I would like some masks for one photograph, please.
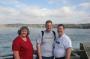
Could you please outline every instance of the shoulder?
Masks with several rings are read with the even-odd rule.
[[[63,37],[65,41],[71,41],[70,37],[67,35],[65,33]]]
[[[25,37],[30,40],[30,37],[29,36]]]
[[[27,39],[30,43],[31,42],[31,38],[28,36],[27,35]]]
[[[15,51],[19,51],[20,50],[21,42],[21,38],[18,36],[13,40],[12,47],[13,52],[15,49]]]
[[[45,33],[45,30],[40,31],[38,33],[38,35],[41,39],[42,35],[46,34]]]
[[[18,43],[19,42],[20,44],[21,40],[20,36],[17,36],[13,41],[13,43]]]
[[[43,31],[44,34],[45,30],[42,30],[38,32],[38,34],[42,34]]]

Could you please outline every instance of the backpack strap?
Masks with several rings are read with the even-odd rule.
[[[42,35],[42,39],[44,35],[44,31],[41,31]]]
[[[54,41],[56,39],[56,35],[55,31],[52,31],[54,35]],[[41,31],[42,35],[42,39],[43,39],[44,33],[44,31]]]
[[[41,31],[42,37],[41,41],[43,44],[43,41],[44,31]]]
[[[54,35],[54,41],[56,39],[56,35],[55,31],[52,31]]]

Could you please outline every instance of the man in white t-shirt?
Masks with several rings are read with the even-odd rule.
[[[40,36],[39,34],[37,41],[37,45],[38,57],[37,59],[53,59],[53,47],[55,36],[54,32],[55,33],[56,32],[52,31],[52,21],[48,20],[47,22],[46,20],[45,27],[46,29],[42,32],[44,33],[40,32]]]
[[[57,27],[58,36],[55,41],[54,46],[54,55],[55,59],[70,59],[71,51],[72,45],[71,40],[64,32],[64,25],[63,24],[59,24]]]

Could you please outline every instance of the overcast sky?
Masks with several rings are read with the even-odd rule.
[[[13,24],[17,23],[28,24],[41,24],[45,23],[45,21],[50,19],[51,21],[52,19],[53,23],[63,23],[65,24],[70,23],[68,24],[72,23],[71,24],[75,23],[73,24],[82,23],[90,23],[90,0],[0,0],[0,24]]]

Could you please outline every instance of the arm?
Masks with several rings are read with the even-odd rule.
[[[70,59],[71,53],[71,48],[67,48],[66,51],[66,57],[65,55],[66,58],[64,59]]]
[[[37,44],[37,48],[38,54],[39,59],[42,59],[41,48],[40,44]]]
[[[14,57],[16,59],[20,59],[19,52],[20,51],[13,51]]]

